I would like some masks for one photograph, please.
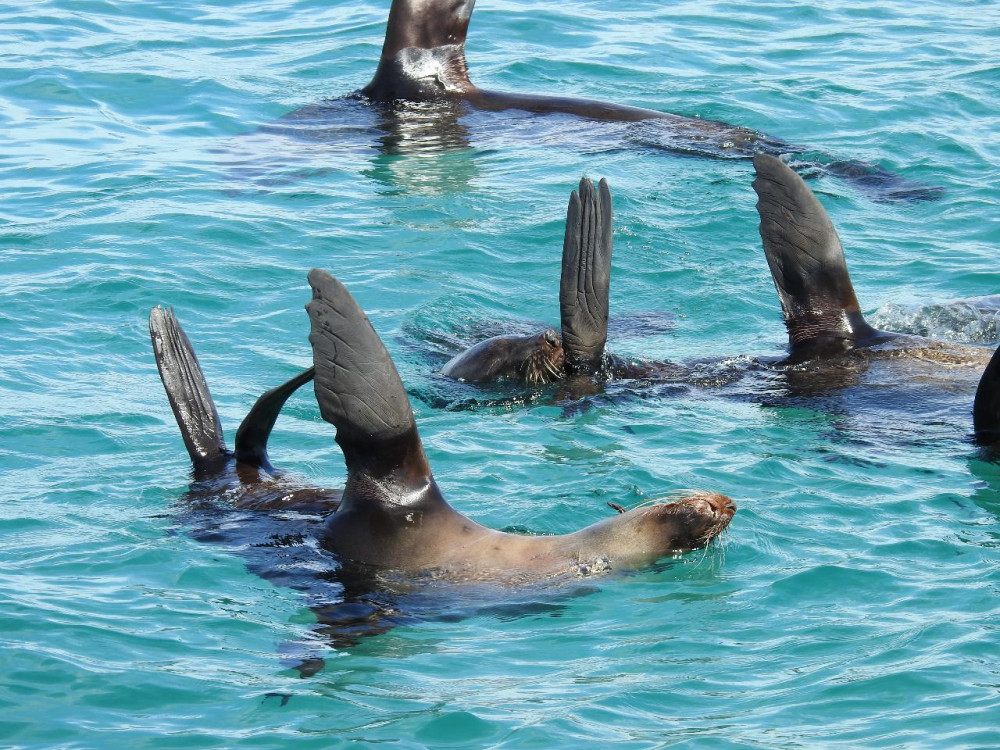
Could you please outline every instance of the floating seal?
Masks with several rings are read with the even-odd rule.
[[[235,507],[265,509],[284,508],[331,510],[339,504],[339,492],[303,487],[289,483],[271,464],[267,452],[267,442],[278,415],[289,397],[315,376],[312,367],[259,397],[239,426],[233,451],[227,448],[220,419],[203,373],[194,351],[173,310],[156,307],[150,313],[149,326],[154,355],[161,379],[192,464],[197,487],[195,494],[207,497],[225,494]]]
[[[689,362],[623,361],[604,352],[602,366],[595,371],[593,361],[578,371],[589,375],[590,392],[572,385],[564,396],[591,395],[614,379],[641,379],[642,386],[726,387],[742,381],[753,399],[773,400],[785,396],[824,396],[870,379],[872,364],[893,360],[889,370],[877,375],[893,382],[909,379],[925,383],[938,380],[945,370],[967,370],[957,374],[966,381],[969,369],[984,367],[987,361],[980,349],[875,328],[865,320],[849,274],[843,247],[829,216],[801,177],[778,158],[759,153],[754,159],[759,226],[765,257],[778,295],[788,335],[788,351],[786,357],[757,357]],[[587,331],[595,352],[603,350],[605,339],[599,333],[608,316],[608,284],[591,283],[596,277],[606,282],[610,267],[610,210],[601,232],[574,230],[588,225],[586,221],[578,223],[571,209],[567,223],[567,242],[564,248],[561,292],[565,362],[571,361],[568,332],[576,315],[597,310]],[[1000,365],[990,364],[976,398],[976,433],[990,435],[991,423],[1000,431],[1000,394],[990,384]],[[443,374],[483,383],[496,379],[497,367],[469,367],[486,361],[480,356],[493,345],[486,341],[453,359]],[[507,355],[506,372],[520,372],[509,360],[522,357],[525,349],[491,349],[493,356]],[[603,248],[606,252],[572,252],[576,248]],[[607,237],[597,242],[576,239],[596,236]],[[581,185],[581,206],[589,205]],[[560,377],[567,378],[569,370],[565,365]]]
[[[366,154],[373,144],[386,156],[419,152],[428,155],[484,143],[487,148],[502,147],[521,131],[538,138],[538,127],[517,127],[519,119],[557,115],[550,121],[551,138],[578,144],[585,152],[631,149],[724,159],[750,159],[756,152],[797,156],[797,167],[804,171],[832,173],[883,201],[938,199],[941,189],[915,184],[877,165],[857,160],[841,160],[748,128],[717,121],[630,106],[577,98],[490,91],[477,88],[470,79],[464,49],[475,0],[392,0],[381,54],[373,77],[366,86],[347,95],[307,104],[258,129],[260,133],[281,135],[313,143],[334,141],[360,145]],[[444,189],[467,189],[470,175],[450,161],[435,180]],[[395,185],[406,176],[379,168],[371,175]],[[566,124],[565,115],[596,125],[592,128]]]
[[[981,361],[978,350],[972,346],[951,345],[918,336],[877,329],[865,321],[850,277],[841,241],[825,209],[800,176],[779,159],[762,153],[754,157],[756,177],[752,185],[758,197],[759,229],[765,255],[779,299],[788,335],[788,364],[833,358],[841,354],[871,352],[870,356],[917,356],[951,365]]]
[[[538,115],[563,114],[603,123],[650,123],[650,131],[639,134],[631,145],[720,158],[750,158],[756,153],[787,154],[804,153],[807,149],[747,128],[722,122],[593,100],[490,91],[477,88],[470,79],[465,54],[466,36],[476,0],[392,0],[383,46],[374,76],[367,85],[349,97],[379,104],[437,102],[442,104],[442,118],[452,130],[462,114],[451,107],[457,103],[468,109],[496,112],[516,110]],[[802,165],[806,169],[820,168],[852,182],[883,199],[935,199],[941,191],[911,184],[879,166],[855,160],[826,159],[822,164],[813,161]],[[322,116],[324,108],[334,115],[333,99],[318,106],[312,105],[292,114],[291,120]]]
[[[899,338],[899,334],[877,330],[865,321],[851,281],[840,239],[825,210],[801,177],[780,160],[760,153],[753,160],[756,176],[752,186],[758,196],[759,229],[765,255],[780,302],[789,338],[791,359],[804,359],[872,346]]]
[[[308,305],[314,366],[260,397],[239,428],[235,451],[226,449],[219,417],[194,351],[172,311],[156,308],[150,314],[150,330],[158,369],[194,468],[200,495],[214,494],[243,509],[323,509],[328,515],[316,534],[320,544],[344,562],[415,574],[431,573],[437,579],[508,582],[533,580],[641,566],[668,555],[705,546],[728,526],[736,508],[730,499],[718,493],[696,492],[622,513],[569,535],[529,536],[500,532],[481,526],[452,508],[444,499],[431,473],[403,384],[384,345],[348,291],[328,273],[316,269],[308,275],[314,298]],[[343,493],[294,486],[271,466],[265,445],[280,409],[293,392],[312,379],[322,418],[333,425],[348,470]]]
[[[593,570],[642,566],[672,553],[704,546],[727,526],[736,509],[729,498],[715,493],[695,493],[668,504],[655,504],[620,514],[571,534],[556,536],[526,536],[490,530],[465,517],[446,502],[431,473],[403,385],[385,347],[346,288],[326,272],[315,269],[308,275],[314,298],[308,305],[315,370],[315,392],[323,418],[334,426],[349,474],[339,509],[327,520],[322,539],[324,546],[346,559],[411,572],[432,572],[437,576],[460,580],[515,580],[536,579]]]
[[[577,375],[588,376],[597,374],[606,364],[605,352],[608,324],[612,245],[612,201],[607,182],[602,179],[596,189],[590,179],[584,178],[569,199],[564,240],[560,286],[561,334],[551,328],[533,336],[497,336],[479,343],[459,354],[443,366],[442,373],[445,377],[476,383],[510,380],[533,384],[542,384]]]

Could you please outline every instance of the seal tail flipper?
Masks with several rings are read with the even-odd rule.
[[[444,502],[437,490],[419,437],[407,394],[390,356],[362,310],[344,286],[324,270],[313,269],[307,276],[314,296],[306,306],[311,322],[310,341],[312,345],[315,370],[315,390],[322,418],[336,427],[336,440],[343,451],[348,473],[340,512],[345,512],[358,502],[379,501],[398,506],[420,499]]]
[[[374,101],[389,102],[397,99],[422,100],[450,91],[471,89],[465,56],[465,42],[475,0],[393,0],[389,13],[385,38],[379,64],[373,79],[360,93]]]
[[[195,468],[227,454],[220,419],[194,351],[172,310],[156,307],[151,310],[149,325],[154,354],[162,382],[186,447]]]
[[[612,246],[612,202],[607,182],[602,179],[596,190],[589,179],[583,178],[578,190],[571,193],[568,207],[563,251],[560,290],[561,324],[567,374],[593,374],[600,369],[607,337]]]
[[[235,438],[235,451],[238,462],[251,464],[269,471],[273,471],[267,456],[267,442],[276,420],[287,399],[299,388],[313,379],[315,369],[311,367],[283,384],[266,392],[259,397],[240,425]]]
[[[985,369],[978,385],[974,401],[973,412],[973,422],[976,442],[981,445],[990,445],[1000,441],[1000,348],[998,348]]]
[[[800,176],[777,158],[762,153],[753,157],[756,174],[753,187],[758,196],[759,227],[765,253],[780,300],[793,354],[817,354],[871,344],[880,333],[864,320],[849,274],[840,240],[826,212]]]

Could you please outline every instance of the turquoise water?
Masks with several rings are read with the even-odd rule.
[[[387,152],[361,133],[324,143],[252,134],[291,110],[366,84],[379,52],[388,2],[57,2],[0,6],[0,427],[4,490],[0,512],[0,745],[19,748],[407,747],[990,748],[1000,746],[1000,471],[967,442],[974,375],[900,376],[825,398],[784,398],[770,391],[620,387],[574,408],[541,391],[527,406],[441,382],[432,373],[447,351],[482,329],[554,321],[565,199],[582,175],[609,179],[617,220],[611,310],[625,321],[610,337],[615,352],[653,359],[780,354],[785,334],[757,234],[750,164],[620,149],[523,122],[450,148]],[[950,303],[1000,292],[995,256],[1000,246],[1000,10],[991,2],[658,3],[647,1],[537,3],[479,0],[467,44],[473,80],[485,88],[580,95],[738,123],[842,157],[866,159],[945,191],[938,202],[881,203],[836,178],[811,182],[840,231],[863,306],[879,324],[972,343],[996,344],[996,310]],[[561,533],[608,516],[607,500],[627,504],[689,486],[727,492],[741,508],[721,544],[647,571],[588,581],[586,587],[478,601],[444,597],[439,612],[344,649],[315,636],[304,596],[248,572],[246,550],[196,541],[179,508],[190,468],[152,361],[145,320],[152,305],[173,305],[198,351],[230,438],[256,396],[308,364],[305,272],[326,267],[350,287],[397,359],[439,484],[456,507],[488,525]],[[308,484],[340,486],[344,465],[307,392],[292,399],[272,438],[271,458]],[[289,664],[304,644],[327,665],[305,680]]]

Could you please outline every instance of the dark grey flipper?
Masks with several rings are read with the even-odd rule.
[[[610,192],[606,180],[601,180],[596,191],[590,179],[583,178],[578,191],[571,194],[567,213],[560,288],[560,301],[562,336],[566,374],[594,374],[600,369],[607,337],[612,247],[612,205]]]
[[[757,208],[760,215],[760,231],[765,253],[780,300],[789,336],[789,345],[793,356],[810,356],[835,353],[858,347],[869,346],[894,336],[874,329],[864,320],[849,274],[840,240],[825,210],[799,175],[775,157],[759,154],[753,158],[757,176],[752,185],[758,196]]]
[[[195,468],[227,455],[220,419],[194,351],[172,310],[157,307],[151,310],[149,324],[151,339],[158,370],[184,442]]]
[[[322,417],[336,427],[336,440],[343,452],[348,474],[339,515],[348,513],[362,506],[408,507],[445,504],[438,491],[425,456],[405,389],[390,356],[365,315],[345,287],[325,271],[314,269],[308,276],[314,297],[306,306],[310,319],[315,372],[315,390]]]
[[[475,0],[393,0],[389,14],[385,39],[379,63],[373,79],[360,93],[372,101],[389,102],[396,100],[420,101],[473,89],[469,80],[465,54],[465,42]]]
[[[992,445],[1000,441],[1000,348],[998,348],[985,369],[978,385],[973,408],[973,421],[976,442],[981,445]]]
[[[274,471],[268,459],[266,448],[268,439],[280,412],[289,397],[303,385],[312,380],[314,376],[314,368],[309,368],[285,383],[262,394],[243,420],[236,434],[235,445],[236,458],[240,462],[257,466],[269,472]]]

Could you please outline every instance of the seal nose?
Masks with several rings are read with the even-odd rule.
[[[543,335],[546,342],[552,346],[555,347],[559,346],[561,343],[559,336],[555,329],[550,328],[545,330]]]
[[[720,493],[711,493],[706,499],[709,504],[715,513],[726,516],[730,518],[734,515],[737,509],[735,504],[731,498]]]

